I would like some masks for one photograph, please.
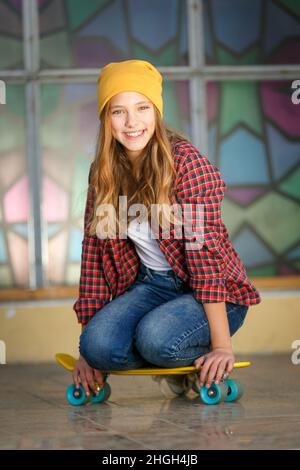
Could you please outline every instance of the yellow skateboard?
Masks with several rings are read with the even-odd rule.
[[[98,395],[92,393],[89,400],[93,403],[100,403],[106,401],[109,397],[111,393],[111,388],[106,380],[109,374],[122,375],[186,375],[186,385],[189,380],[192,384],[192,388],[200,397],[203,403],[211,405],[216,404],[222,401],[231,402],[238,400],[243,394],[243,388],[241,384],[235,380],[228,378],[222,381],[218,385],[213,382],[209,388],[202,386],[200,389],[197,385],[197,378],[199,371],[195,366],[186,366],[188,367],[170,368],[144,368],[128,370],[118,370],[100,371],[104,374],[105,382],[102,390],[98,385]],[[74,406],[82,405],[88,401],[85,391],[81,385],[77,390],[74,384],[71,384],[66,391],[66,396],[68,403]],[[58,352],[55,356],[56,361],[67,370],[72,372],[75,366],[76,360],[73,356]],[[251,362],[237,362],[233,364],[235,369],[251,366]]]

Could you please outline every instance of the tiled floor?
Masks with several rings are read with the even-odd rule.
[[[233,377],[239,378],[245,387],[245,393],[240,402],[219,404],[214,406],[203,405],[197,395],[192,390],[184,397],[166,398],[151,377],[109,376],[112,393],[108,401],[103,404],[72,407],[65,401],[65,390],[72,376],[55,364],[43,365],[0,365],[0,449],[178,449],[300,449],[300,367],[292,364],[289,356],[260,356],[244,358],[240,356],[236,360],[252,360],[252,367],[234,372]]]

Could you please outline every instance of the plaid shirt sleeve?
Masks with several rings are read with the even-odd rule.
[[[193,249],[187,249],[187,243],[193,242],[193,238],[187,237],[184,231],[184,239],[186,262],[190,277],[190,285],[193,290],[195,299],[200,303],[221,302],[226,300],[225,270],[226,266],[222,240],[223,224],[221,218],[221,204],[226,186],[221,177],[219,170],[203,155],[199,153],[195,147],[189,146],[186,157],[179,170],[180,174],[177,189],[177,200],[179,204],[189,204],[193,233],[196,229],[196,209],[198,204],[203,205],[204,211],[203,215],[201,244]]]
[[[91,319],[93,315],[107,303],[106,299],[110,297],[109,288],[106,283],[102,266],[102,244],[100,239],[96,235],[91,237],[88,233],[88,224],[92,214],[94,198],[94,191],[90,184],[91,168],[89,174],[89,186],[88,190],[84,216],[84,237],[82,243],[81,268],[79,286],[79,296],[73,306],[73,310],[76,312],[78,323],[85,324]]]

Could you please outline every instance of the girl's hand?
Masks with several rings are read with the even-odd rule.
[[[104,378],[102,373],[98,370],[91,368],[82,356],[80,356],[75,365],[74,369],[72,373],[73,381],[77,389],[79,388],[79,384],[81,383],[88,397],[90,394],[90,388],[96,395],[98,392],[97,384],[102,388],[104,384]]]
[[[212,382],[219,383],[222,378],[226,378],[232,372],[235,359],[232,349],[215,348],[210,352],[206,354],[195,360],[194,365],[202,371],[199,374],[199,387],[202,387],[206,382],[206,387],[209,388]]]

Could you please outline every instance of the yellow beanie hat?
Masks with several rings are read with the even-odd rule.
[[[155,67],[149,62],[142,60],[128,60],[126,61],[108,63],[102,70],[98,79],[98,114],[99,118],[102,111],[106,103],[116,94],[127,91],[132,91],[140,93],[149,98],[157,106],[162,118],[163,114],[162,85],[163,77]]]

